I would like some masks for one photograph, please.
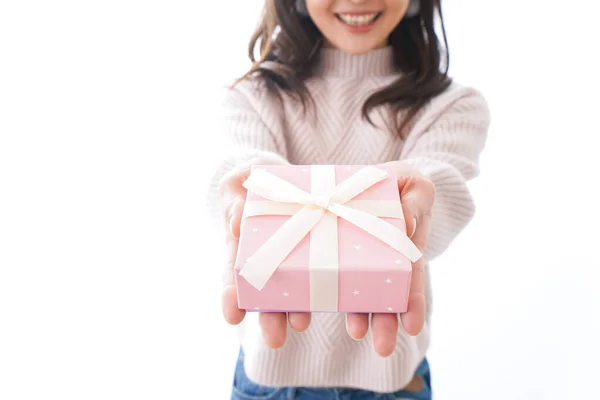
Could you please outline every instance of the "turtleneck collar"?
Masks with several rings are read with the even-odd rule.
[[[315,75],[320,76],[354,77],[356,78],[391,75],[400,73],[394,62],[393,48],[390,45],[361,54],[354,54],[348,53],[336,48],[322,48],[318,55],[318,60],[315,69]]]

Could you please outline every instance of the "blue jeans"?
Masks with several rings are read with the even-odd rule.
[[[256,384],[249,380],[245,372],[243,362],[243,352],[240,353],[236,367],[231,400],[376,400],[432,400],[431,381],[430,372],[428,363],[425,358],[418,368],[416,373],[422,380],[424,387],[420,392],[410,392],[402,390],[394,393],[385,394],[356,389],[344,388],[315,388],[293,387],[269,387]]]

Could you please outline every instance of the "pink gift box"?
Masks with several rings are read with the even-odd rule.
[[[310,236],[314,233],[308,232],[278,266],[260,290],[251,284],[240,272],[246,261],[290,219],[292,215],[244,215],[235,268],[239,308],[251,311],[276,311],[382,313],[401,313],[406,311],[412,268],[411,260],[407,256],[376,237],[343,218],[337,217],[337,248],[328,250],[337,252],[337,270],[310,270],[311,251]],[[355,196],[351,201],[362,201],[367,200],[394,206],[400,203],[397,179],[392,170],[384,166],[375,166],[378,170],[388,172],[386,177]],[[311,193],[311,181],[315,176],[311,166],[256,166],[252,173],[258,168],[286,181],[307,193]],[[313,291],[322,291],[325,296],[329,290],[337,294],[336,309],[321,309],[311,301],[311,290],[313,297],[320,295]],[[335,186],[352,176],[365,166],[326,166],[334,169]],[[406,228],[404,220],[400,217],[377,217],[399,229],[405,236]],[[245,204],[267,200],[249,189]],[[333,273],[337,283],[337,289],[330,284],[318,285],[319,280],[328,278],[330,283]]]

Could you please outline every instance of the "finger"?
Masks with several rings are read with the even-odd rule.
[[[369,325],[369,314],[359,313],[348,313],[346,316],[346,329],[349,335],[355,340],[359,340],[363,339],[366,335],[368,331]]]
[[[244,182],[248,179],[251,169],[249,165],[244,165],[230,171],[221,178],[218,189],[220,194],[225,198],[233,196],[241,197],[245,197],[246,190],[243,186]]]
[[[259,319],[259,323],[262,329],[263,338],[265,342],[270,348],[275,349],[282,347],[284,345],[286,338],[287,319],[285,313],[275,312],[270,313],[260,313]]]
[[[418,226],[422,224],[421,219],[425,216],[430,216],[432,206],[435,198],[435,192],[434,185],[428,180],[419,176],[400,176],[398,179],[398,185],[400,193],[400,200],[402,204],[403,212],[406,223],[406,230],[409,237],[414,238]],[[426,235],[419,239],[427,239]],[[420,244],[424,246],[425,242]]]
[[[398,330],[398,315],[395,313],[391,313],[387,314],[373,314],[371,321],[371,326],[373,338],[373,345],[376,353],[383,357],[387,357],[391,355],[395,349]]]
[[[426,303],[424,293],[412,293],[409,295],[408,306],[408,310],[400,316],[403,329],[411,336],[415,336],[419,334],[423,328],[425,320],[426,310]]]
[[[224,210],[226,223],[229,224],[229,230],[228,234],[230,234],[237,238],[239,235],[243,206],[247,192],[243,185],[250,173],[250,168],[243,168],[237,169],[224,176],[220,182],[219,190],[224,200],[225,205]]]
[[[245,316],[246,312],[238,308],[237,300],[236,285],[229,285],[224,288],[222,295],[222,309],[225,320],[230,324],[235,325],[239,324]]]
[[[306,313],[292,312],[288,314],[288,320],[290,325],[293,330],[297,332],[301,332],[305,331],[309,327],[311,319],[311,313]]]
[[[229,222],[229,226],[231,235],[235,238],[240,238],[241,223],[243,211],[244,201],[242,198],[235,198],[232,203],[229,213],[230,217]]]
[[[407,233],[419,250],[424,253],[426,247],[432,208],[435,196],[435,190],[432,183],[417,173],[409,174],[398,177],[398,184],[406,225]],[[407,312],[400,316],[402,326],[409,335],[417,335],[423,329],[426,313],[425,282],[424,262],[422,258],[413,264],[408,300]]]
[[[406,332],[411,335],[417,335],[421,330],[425,321],[426,309],[425,286],[425,280],[424,261],[422,257],[421,259],[414,263],[413,262],[407,312],[401,315],[401,319],[402,325]],[[417,227],[412,239],[415,243],[422,251],[428,234],[430,216],[427,214],[422,216],[420,221],[417,221]]]

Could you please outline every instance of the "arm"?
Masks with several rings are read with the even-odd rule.
[[[242,185],[248,174],[249,166],[253,164],[287,164],[286,144],[281,125],[280,107],[271,99],[262,97],[257,92],[251,92],[251,85],[245,82],[227,93],[222,109],[220,134],[225,135],[226,143],[225,154],[217,165],[209,184],[208,195],[208,207],[218,230],[225,228],[226,240],[226,264],[223,277],[223,284],[228,285],[233,283],[233,270],[237,248],[237,239],[231,229],[233,221],[232,214],[237,216],[235,224],[239,225],[239,218],[245,197],[245,192]]]
[[[245,170],[252,164],[277,164],[288,163],[285,138],[280,127],[280,120],[279,109],[272,99],[253,91],[250,83],[245,82],[227,93],[222,108],[221,122],[219,134],[225,135],[226,143],[226,150],[224,156],[216,167],[209,185],[208,203],[212,216],[220,219],[224,210],[223,188],[229,186],[239,180]]]
[[[460,88],[452,89],[438,102],[432,103],[422,119],[417,122],[407,139],[400,157],[402,161],[407,162],[432,182],[435,188],[435,199],[431,213],[431,219],[427,244],[424,254],[425,260],[433,260],[444,252],[459,233],[463,230],[473,217],[475,210],[475,205],[467,184],[472,179],[479,175],[479,158],[486,142],[490,119],[488,107],[482,96],[474,90]]]

